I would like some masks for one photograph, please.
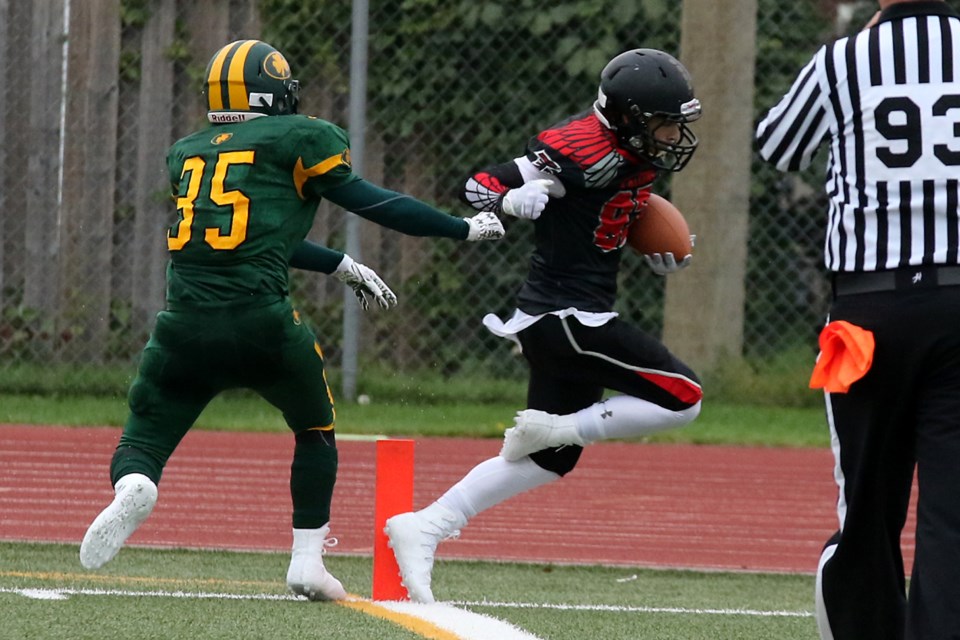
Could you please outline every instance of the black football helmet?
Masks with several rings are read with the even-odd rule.
[[[701,116],[700,102],[695,98],[689,73],[679,61],[665,52],[653,49],[635,49],[616,56],[603,68],[595,110],[616,133],[623,144],[658,168],[678,172],[690,161],[699,141],[687,125]],[[681,138],[675,143],[658,141],[653,134],[657,127],[667,123],[679,124]]]
[[[222,47],[213,57],[207,67],[205,75],[206,81],[204,91],[207,100],[208,116],[212,122],[230,122],[246,119],[243,114],[281,115],[296,114],[299,100],[299,82],[292,78],[290,67],[283,55],[267,43],[257,40],[239,40]]]

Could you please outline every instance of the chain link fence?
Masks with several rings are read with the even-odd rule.
[[[169,201],[164,156],[171,142],[206,123],[200,88],[208,58],[222,45],[239,38],[261,38],[283,51],[302,85],[301,110],[347,127],[350,78],[351,3],[341,0],[0,0],[0,68],[7,88],[0,101],[0,391],[33,390],[46,375],[59,381],[52,387],[65,392],[95,389],[113,370],[128,378],[164,298],[165,234],[176,214]],[[674,0],[604,0],[544,3],[531,0],[373,0],[370,4],[365,177],[380,185],[411,194],[460,216],[471,213],[457,195],[470,170],[521,155],[528,137],[547,125],[592,105],[602,65],[622,50],[643,45],[679,55],[681,3]],[[526,368],[507,343],[487,333],[479,322],[484,312],[508,313],[526,268],[532,228],[523,221],[508,219],[506,241],[477,244],[407,237],[362,221],[360,260],[375,268],[399,295],[401,306],[389,312],[370,311],[361,319],[360,368],[381,367],[407,376],[425,372],[444,376],[523,377]],[[822,163],[801,176],[784,177],[755,161],[752,173],[749,254],[744,356],[760,363],[796,348],[811,350],[828,295],[820,258],[823,212]],[[756,117],[774,103],[818,45],[864,23],[875,3],[758,0]],[[319,335],[332,371],[341,363],[344,294],[338,281],[315,274],[293,272],[292,295]],[[619,310],[639,325],[658,335],[662,328],[663,281],[649,274],[640,260],[625,256]],[[323,203],[310,238],[343,250],[346,212]],[[654,189],[669,196],[670,184],[665,181]]]

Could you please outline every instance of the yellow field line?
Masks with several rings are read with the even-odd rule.
[[[355,600],[336,601],[337,605],[356,610],[368,615],[388,620],[425,638],[432,640],[461,640],[459,636],[437,626],[430,622],[414,616],[393,611],[379,605],[374,602],[351,595]]]

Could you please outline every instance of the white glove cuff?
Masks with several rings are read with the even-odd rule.
[[[345,253],[343,258],[335,270],[335,273],[340,273],[349,272],[355,263],[352,257]]]

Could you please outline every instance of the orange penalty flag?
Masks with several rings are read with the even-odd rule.
[[[874,336],[872,332],[845,321],[835,321],[827,324],[820,333],[819,340],[820,353],[809,382],[810,388],[822,388],[831,393],[846,393],[852,384],[863,377],[871,367],[875,348]]]

